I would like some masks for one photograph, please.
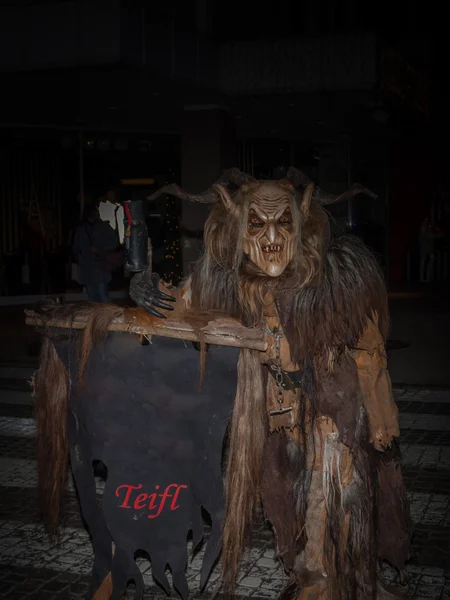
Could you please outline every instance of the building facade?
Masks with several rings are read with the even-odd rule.
[[[291,164],[306,171],[321,186],[331,191],[341,191],[354,181],[361,181],[380,196],[376,202],[359,197],[333,214],[336,229],[367,236],[392,282],[407,278],[407,256],[429,206],[429,193],[420,182],[410,186],[411,165],[418,160],[426,182],[425,158],[430,156],[431,101],[427,78],[414,64],[426,71],[431,58],[407,42],[419,27],[413,3],[408,3],[406,30],[391,43],[397,17],[393,15],[387,30],[382,18],[366,16],[356,1],[273,1],[257,14],[234,1],[225,4],[196,0],[168,3],[159,9],[145,0],[110,1],[74,0],[60,2],[17,2],[0,9],[0,79],[5,95],[0,132],[5,185],[1,194],[3,222],[2,255],[14,252],[24,235],[19,216],[37,194],[49,245],[64,245],[70,225],[78,215],[80,190],[99,197],[112,187],[121,190],[122,200],[132,192],[120,182],[125,179],[154,179],[154,186],[169,179],[196,193],[209,186],[224,168],[236,165],[258,177],[280,177]],[[206,214],[200,206],[182,206],[181,246],[184,272],[198,255],[201,241],[188,232],[200,230]],[[143,185],[132,193],[143,196],[152,186]]]

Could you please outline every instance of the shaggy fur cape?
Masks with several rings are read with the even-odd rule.
[[[357,365],[348,352],[356,348],[370,320],[375,320],[384,339],[388,329],[387,295],[382,274],[376,260],[360,240],[352,237],[340,237],[316,254],[308,286],[295,279],[298,268],[272,284],[267,279],[261,284],[242,272],[236,280],[236,270],[223,268],[206,252],[193,278],[193,305],[205,309],[219,309],[249,324],[263,324],[262,289],[267,284],[275,299],[281,324],[289,342],[292,361],[301,366],[304,372],[299,423],[303,440],[309,439],[311,421],[320,416],[330,417],[338,428],[340,441],[350,448],[358,482],[344,496],[336,489],[327,516],[324,555],[329,585],[333,598],[375,597],[376,557],[387,559],[402,572],[409,555],[410,525],[406,493],[400,471],[400,455],[396,442],[386,453],[377,452],[369,442],[368,420],[358,379]],[[265,515],[274,527],[279,552],[287,569],[292,572],[298,555],[306,543],[304,528],[311,474],[306,467],[306,443],[294,447],[285,434],[269,433],[265,401],[266,369],[261,366],[257,351],[242,350],[239,365],[239,380],[230,432],[227,473],[227,515],[224,529],[223,578],[232,590],[254,511],[262,500]],[[295,597],[301,587],[315,583],[297,569],[294,585],[289,586],[287,596]],[[342,507],[350,514],[350,532],[347,537]]]

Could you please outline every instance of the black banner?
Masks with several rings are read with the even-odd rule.
[[[205,551],[201,576],[202,588],[220,551],[221,530],[224,516],[224,493],[221,464],[223,440],[231,413],[236,387],[238,349],[210,346],[207,355],[206,372],[203,389],[199,391],[200,354],[190,342],[153,337],[149,346],[141,346],[134,334],[110,333],[105,344],[93,350],[85,370],[81,387],[77,388],[75,344],[57,342],[58,352],[71,373],[72,391],[68,421],[72,469],[79,494],[83,515],[92,537],[95,553],[92,586],[94,592],[111,569],[114,586],[113,598],[120,598],[129,580],[135,579],[138,598],[143,590],[143,580],[133,558],[137,550],[145,551],[150,557],[154,578],[169,592],[169,584],[165,573],[167,564],[172,572],[174,586],[184,599],[188,594],[186,576],[188,532],[192,532],[195,546],[202,539],[204,529],[201,508],[205,509],[211,518],[212,530]],[[92,461],[102,461],[108,471],[101,507],[97,501]],[[116,547],[111,564],[111,540]]]

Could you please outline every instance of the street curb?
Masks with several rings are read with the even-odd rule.
[[[418,384],[396,383],[392,383],[392,387],[393,391],[403,391],[401,390],[410,391],[408,390],[415,391],[421,391],[440,392],[438,391],[446,392],[450,392],[450,385],[435,384]]]
[[[18,365],[7,367],[0,365],[0,380],[5,379],[12,380],[10,379],[25,380],[30,380],[39,367],[35,366],[33,367],[27,366],[22,366]]]

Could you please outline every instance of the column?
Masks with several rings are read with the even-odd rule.
[[[233,117],[220,107],[216,106],[185,106],[181,139],[181,184],[183,189],[190,193],[200,193],[212,185],[224,170],[236,166],[235,155],[235,122]],[[185,201],[182,208],[182,224],[185,229],[192,231],[202,230],[209,211],[208,206],[198,204]],[[189,273],[193,263],[198,259],[202,248],[202,240],[194,238],[184,233],[181,238],[184,276]]]
[[[196,18],[196,28],[198,32],[207,35],[212,35],[213,11],[213,4],[208,0],[195,0]]]

